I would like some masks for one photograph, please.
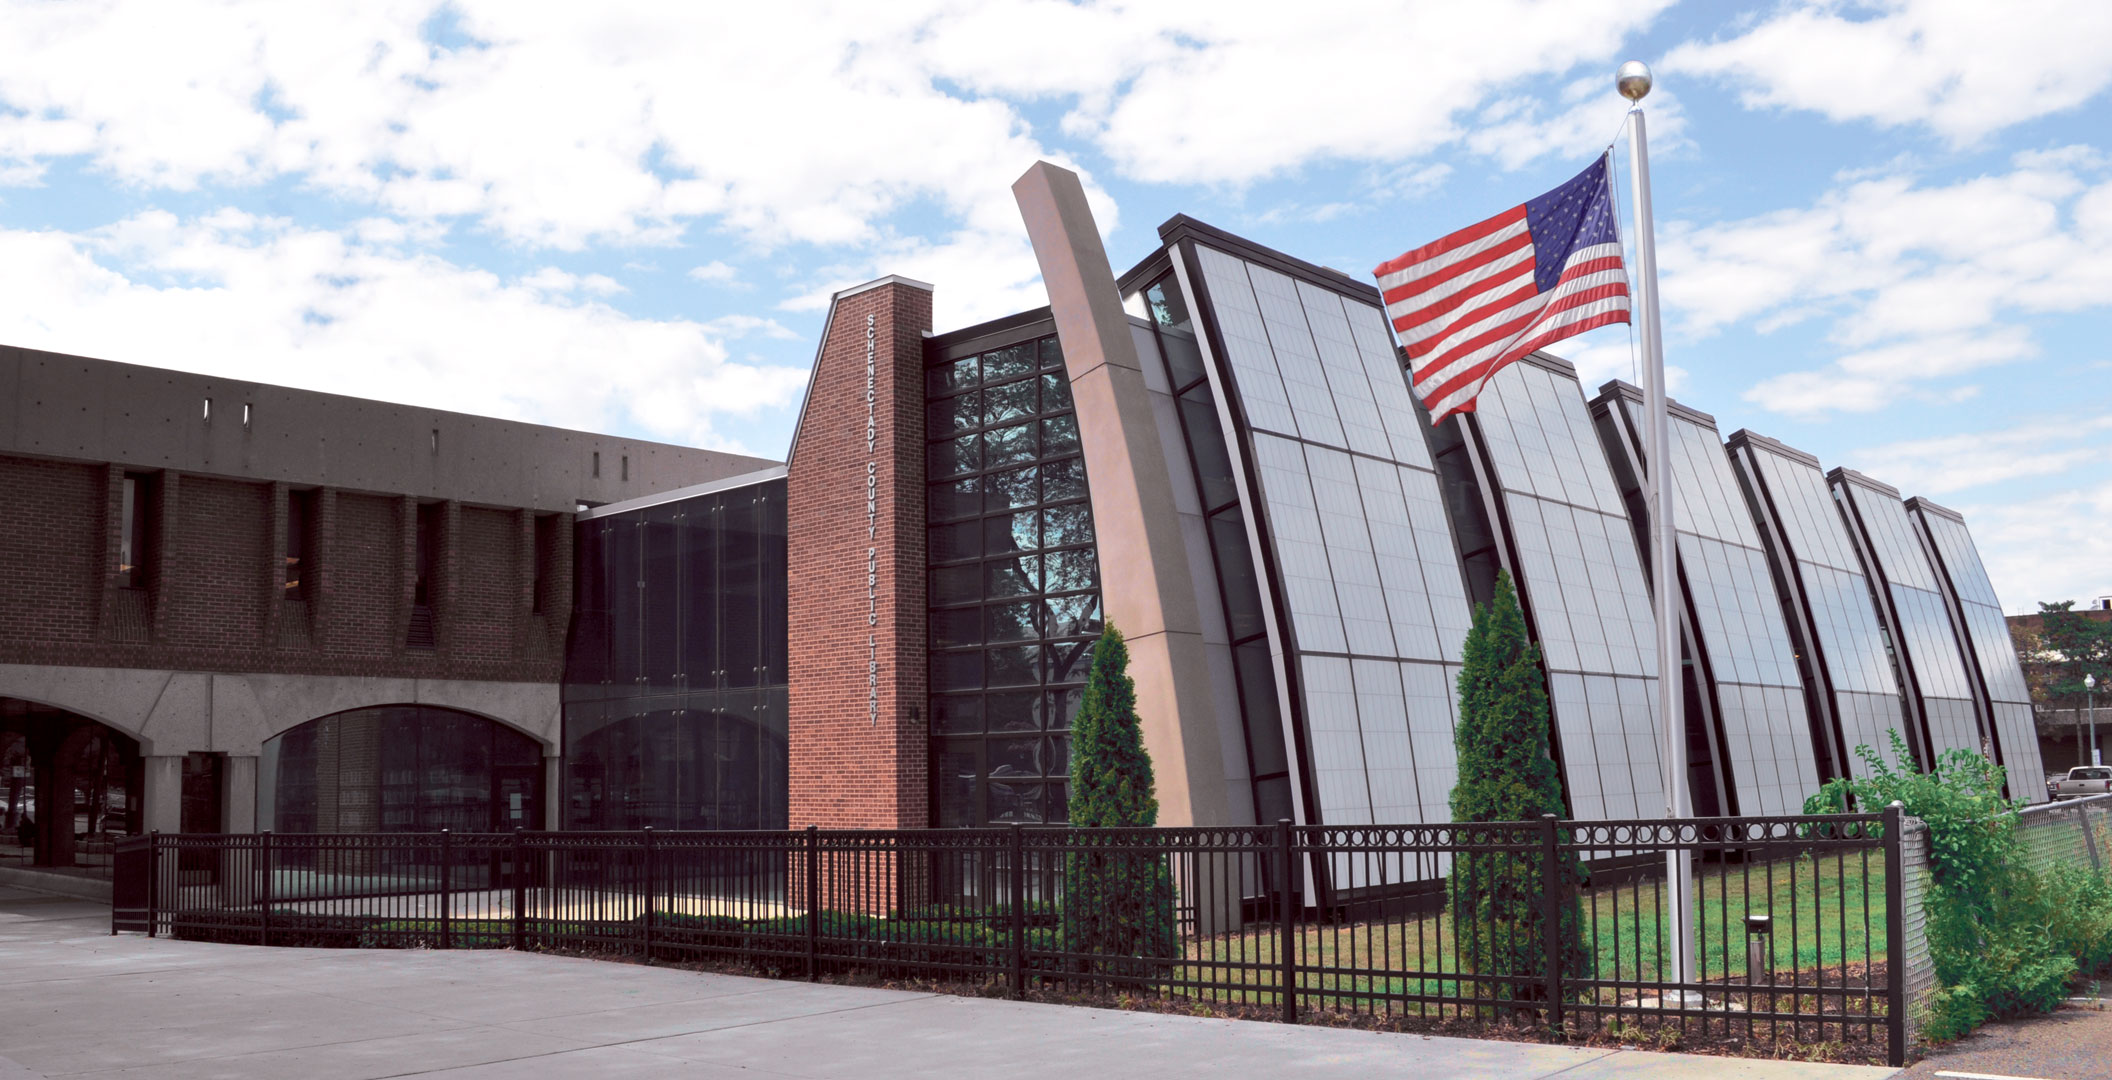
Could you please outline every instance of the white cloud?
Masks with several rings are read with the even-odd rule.
[[[2084,600],[2112,593],[2112,532],[2100,524],[2112,518],[2112,484],[2100,476],[2092,482],[2038,498],[2001,504],[1961,506],[2006,611],[2013,613],[2035,611],[2037,601]]]
[[[805,384],[804,370],[730,360],[720,331],[691,321],[630,318],[592,297],[594,276],[577,277],[548,267],[510,285],[493,274],[423,254],[406,255],[368,244],[353,233],[324,232],[227,210],[188,221],[154,210],[89,233],[0,230],[0,340],[23,346],[599,431],[635,425],[658,438],[736,449],[715,431],[717,419],[790,404]]]
[[[2100,308],[2112,302],[2112,183],[2093,181],[2091,148],[2020,156],[2009,171],[1932,187],[1900,174],[1852,180],[1824,194],[1810,206],[1705,226],[1674,222],[1662,236],[1663,290],[1671,331],[1688,340],[1702,339],[1744,322],[1763,333],[1811,320],[1826,320],[1826,337],[1839,351],[1829,368],[1785,372],[1762,381],[1745,394],[1749,401],[1779,412],[1810,416],[1829,411],[1870,411],[1930,393],[1912,386],[2034,356],[2037,348],[2022,318]]]
[[[715,284],[728,284],[736,282],[739,276],[736,268],[722,261],[715,260],[695,267],[688,271],[687,276],[696,281]]]
[[[1854,451],[1847,456],[1855,468],[1901,488],[1907,494],[1943,495],[2007,481],[2059,475],[2102,460],[2112,451],[2112,416],[2091,418],[2049,417],[2018,428],[1907,440]]]
[[[1728,38],[1675,47],[1660,66],[1669,74],[1691,73],[1718,78],[1739,88],[1748,106],[1810,110],[1836,121],[1869,121],[1886,127],[1922,126],[1955,144],[1966,144],[2007,126],[2077,107],[2112,85],[2112,7],[2101,0],[1883,0],[1866,4],[1836,0],[1794,0]]]

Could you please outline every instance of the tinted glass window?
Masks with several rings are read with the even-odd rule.
[[[1097,568],[1082,458],[1068,380],[1054,337],[986,350],[971,360],[944,361],[928,367],[928,492],[932,717],[935,818],[942,826],[1065,819],[1066,731],[1090,642],[1101,628]]]

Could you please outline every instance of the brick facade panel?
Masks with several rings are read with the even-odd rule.
[[[106,469],[92,465],[25,459],[0,459],[0,506],[6,506],[10,524],[0,531],[0,565],[7,577],[0,591],[0,635],[76,645],[95,641],[102,581],[99,565],[105,542]]]
[[[842,297],[833,308],[788,473],[790,583],[790,821],[795,826],[920,828],[929,822],[925,631],[926,615],[922,339],[931,326],[931,293],[896,281]],[[867,326],[873,334],[872,440],[867,442]],[[869,673],[877,677],[878,709],[875,716]],[[868,470],[874,498],[868,510]]]
[[[317,532],[308,603],[313,632],[281,633],[279,624],[294,607],[284,600],[285,484],[161,472],[160,531],[147,590],[120,590],[115,577],[123,470],[120,466],[0,455],[0,498],[12,517],[0,534],[0,663],[213,671],[555,683],[561,676],[563,631],[570,613],[570,515],[552,515],[542,614],[531,614],[534,544],[518,510],[449,505],[440,563],[454,570],[441,589],[450,608],[439,621],[439,647],[432,653],[404,649],[415,502],[405,497],[324,489],[316,500]]]

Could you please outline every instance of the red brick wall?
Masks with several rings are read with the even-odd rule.
[[[107,539],[104,530],[107,470],[99,466],[49,461],[0,458],[0,507],[6,522],[0,526],[0,617],[0,635],[76,645],[93,642],[97,629],[102,573],[99,559],[106,543],[115,544],[114,529]]]
[[[305,621],[284,598],[285,485],[192,474],[160,473],[160,534],[146,590],[121,590],[115,578],[122,467],[0,455],[0,502],[9,517],[0,531],[0,662],[190,670],[555,682],[561,677],[561,645],[571,603],[569,544],[561,544],[562,564],[546,572],[545,612],[532,615],[527,583],[534,579],[533,523],[519,510],[451,505],[443,513],[436,617],[439,647],[431,654],[405,650],[414,501],[401,496],[326,490],[317,498],[316,564]],[[570,515],[559,515],[555,534],[569,537]]]
[[[788,479],[790,676],[790,822],[793,826],[915,828],[929,824],[928,780],[922,339],[933,323],[929,290],[891,282],[841,299],[835,304],[790,462]],[[867,444],[866,351],[868,318],[874,335],[873,442]],[[873,715],[868,672],[877,663],[878,716]],[[875,494],[869,532],[866,484],[870,462]],[[875,579],[868,594],[868,548]]]

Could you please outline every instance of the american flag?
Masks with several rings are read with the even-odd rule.
[[[1409,356],[1414,390],[1437,424],[1456,412],[1473,411],[1478,393],[1496,372],[1535,349],[1600,326],[1629,322],[1628,289],[1608,174],[1608,158],[1603,155],[1590,168],[1546,194],[1382,264],[1374,270],[1398,338]]]

